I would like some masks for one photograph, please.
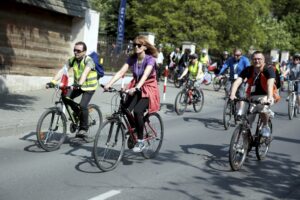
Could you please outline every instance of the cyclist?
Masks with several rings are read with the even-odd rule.
[[[230,92],[231,86],[232,84],[238,77],[244,69],[250,66],[250,64],[249,59],[245,56],[242,55],[242,50],[237,48],[235,50],[234,48],[233,55],[235,56],[230,57],[223,65],[218,75],[216,76],[219,77],[224,73],[229,66],[230,71],[229,72],[230,74],[229,81],[226,82],[225,90],[226,94],[229,94]],[[245,84],[240,84],[240,86],[238,90],[238,96],[241,97],[239,98],[244,97],[245,89]]]
[[[207,70],[207,68],[211,62],[210,57],[209,57],[207,49],[203,48],[201,51],[201,55],[200,56],[199,61],[202,65],[202,71],[206,72]]]
[[[189,56],[191,52],[191,49],[188,48],[184,50],[184,54],[181,57],[178,63],[179,74],[180,73],[181,75],[184,70],[188,65],[189,60]]]
[[[231,90],[230,99],[233,100],[236,98],[235,94],[238,88],[243,82],[244,79],[247,79],[248,86],[247,91],[247,96],[252,99],[261,101],[263,103],[270,103],[271,106],[274,102],[273,94],[273,88],[275,81],[276,76],[273,67],[268,67],[265,62],[265,58],[262,52],[257,51],[252,54],[252,60],[253,66],[245,68],[240,74],[238,78],[234,82]],[[269,109],[269,106],[257,105],[254,109],[260,113],[263,124],[262,133],[263,137],[270,137],[270,128],[268,125],[269,118],[272,113]],[[250,125],[254,120],[254,116],[249,117]]]
[[[189,74],[189,78],[192,79],[196,79],[197,81],[195,85],[196,85],[196,87],[200,86],[201,82],[200,80],[203,78],[204,74],[202,70],[202,62],[201,64],[198,60],[198,55],[196,54],[193,54],[189,55],[189,66],[186,68],[185,69],[182,74],[178,79],[181,80],[188,72]]]
[[[217,67],[215,73],[215,74],[219,74],[220,71],[225,62],[228,60],[229,56],[229,55],[228,51],[224,51],[220,57],[217,63]]]
[[[293,57],[293,63],[289,65],[284,75],[284,76],[289,75],[289,80],[296,80],[300,80],[300,54],[298,53],[296,53]],[[295,86],[295,90],[297,94],[298,100],[299,103],[300,101],[300,81],[298,81],[296,85]],[[298,109],[298,114],[299,112],[300,106]]]
[[[176,47],[174,51],[172,52],[171,53],[169,59],[170,59],[169,68],[169,69],[173,69],[176,65],[177,66],[181,57],[180,48]]]
[[[86,137],[88,129],[88,105],[98,86],[97,73],[95,69],[95,64],[91,57],[86,55],[87,47],[84,42],[77,42],[74,47],[74,57],[69,58],[65,65],[68,69],[73,68],[74,76],[74,85],[73,83],[74,88],[73,90],[69,90],[65,97],[67,102],[75,113],[78,115],[80,122],[80,127],[78,133],[76,133],[76,137],[80,137],[82,138]],[[62,76],[64,70],[60,70],[55,76],[51,82],[46,84],[48,88],[49,87],[53,87]],[[73,101],[73,99],[81,95],[82,97],[78,108],[78,104]]]
[[[128,86],[128,93],[129,95],[125,103],[125,107],[134,112],[134,122],[130,122],[131,124],[135,124],[138,140],[138,141],[133,149],[134,152],[141,152],[145,146],[143,140],[143,131],[144,121],[143,119],[145,110],[148,108],[149,113],[156,112],[160,109],[160,100],[159,89],[157,84],[156,75],[156,57],[158,56],[158,52],[156,48],[150,43],[146,37],[142,36],[137,36],[133,42],[134,54],[129,57],[126,62],[122,67],[111,79],[105,86],[104,89],[107,90],[118,80],[130,69],[133,75],[133,79],[131,81]]]

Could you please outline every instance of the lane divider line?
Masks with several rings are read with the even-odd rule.
[[[117,195],[121,193],[121,190],[111,190],[107,192],[91,198],[87,200],[105,200],[113,196]]]

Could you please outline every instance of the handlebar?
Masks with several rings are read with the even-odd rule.
[[[244,101],[250,103],[258,104],[265,105],[270,105],[270,103],[268,102],[262,102],[258,100],[256,100],[245,98],[236,98],[232,101],[236,102],[240,101]]]

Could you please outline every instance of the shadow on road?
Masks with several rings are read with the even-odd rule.
[[[33,104],[33,102],[39,100],[37,99],[39,98],[30,96],[18,94],[0,94],[0,100],[1,104],[0,105],[0,109],[7,110],[20,111],[28,109],[27,107]]]
[[[189,121],[196,120],[202,122],[206,128],[207,128],[220,131],[224,131],[223,121],[219,119],[213,118],[206,118],[190,117],[183,117],[184,121],[189,122]]]

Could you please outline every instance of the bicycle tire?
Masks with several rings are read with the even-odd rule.
[[[178,80],[179,75],[178,74],[174,76],[174,85],[176,88],[180,88],[182,84],[182,80]]]
[[[220,81],[217,77],[214,77],[213,80],[213,87],[215,91],[219,91],[222,85],[221,83],[221,79]]]
[[[296,101],[294,111],[294,117],[298,117],[298,113],[299,105],[297,97],[298,98],[297,96],[296,96]]]
[[[50,108],[45,111],[41,116],[38,121],[36,132],[37,140],[40,147],[46,151],[50,152],[59,149],[60,147],[64,142],[66,137],[67,127],[67,120],[66,116],[57,108],[55,106],[54,108]]]
[[[270,147],[271,141],[271,137],[268,138],[262,137],[262,135],[258,133],[259,130],[257,128],[257,133],[256,134],[257,138],[255,152],[256,150],[256,156],[258,160],[262,160],[266,158],[268,151]],[[272,136],[272,123],[270,119],[268,123],[268,124],[270,128],[271,134]]]
[[[204,94],[202,90],[203,89],[194,89],[194,95],[195,95],[193,99],[194,103],[193,101],[193,105],[194,111],[198,113],[199,112],[202,110],[204,103]]]
[[[288,106],[288,115],[290,120],[292,120],[294,116],[295,109],[294,100],[294,93],[292,93],[289,95]]]
[[[247,154],[248,147],[249,143],[247,133],[243,133],[244,129],[243,131],[242,125],[239,125],[234,131],[232,136],[231,138],[229,150],[229,160],[230,166],[233,171],[235,171],[239,170],[242,166],[246,158]],[[238,143],[242,142],[241,143],[241,144]]]
[[[110,119],[103,123],[100,130],[97,133],[95,137],[93,149],[93,156],[96,164],[99,169],[104,172],[113,170],[117,167],[123,155],[125,146],[125,135],[124,130],[121,123],[118,119]]]
[[[157,113],[149,113],[151,114],[146,115],[145,119],[144,130],[144,139],[146,147],[145,148],[142,152],[143,157],[147,159],[155,158],[159,152],[160,149],[162,145],[164,134],[164,127],[163,122],[160,115]]]
[[[97,133],[101,126],[103,122],[102,113],[100,109],[97,105],[93,104],[89,104],[88,107],[88,114],[89,112],[88,119],[88,126],[89,128],[87,132],[87,137],[84,137],[84,141],[85,140],[88,142],[93,142],[95,138],[96,133]]]
[[[187,93],[184,91],[180,91],[177,95],[175,99],[175,110],[178,115],[182,115],[185,111],[187,107]]]
[[[232,118],[231,103],[229,102],[230,100],[228,99],[226,100],[225,101],[225,102],[223,110],[223,123],[225,130],[228,130],[230,128],[231,124],[230,122]]]

